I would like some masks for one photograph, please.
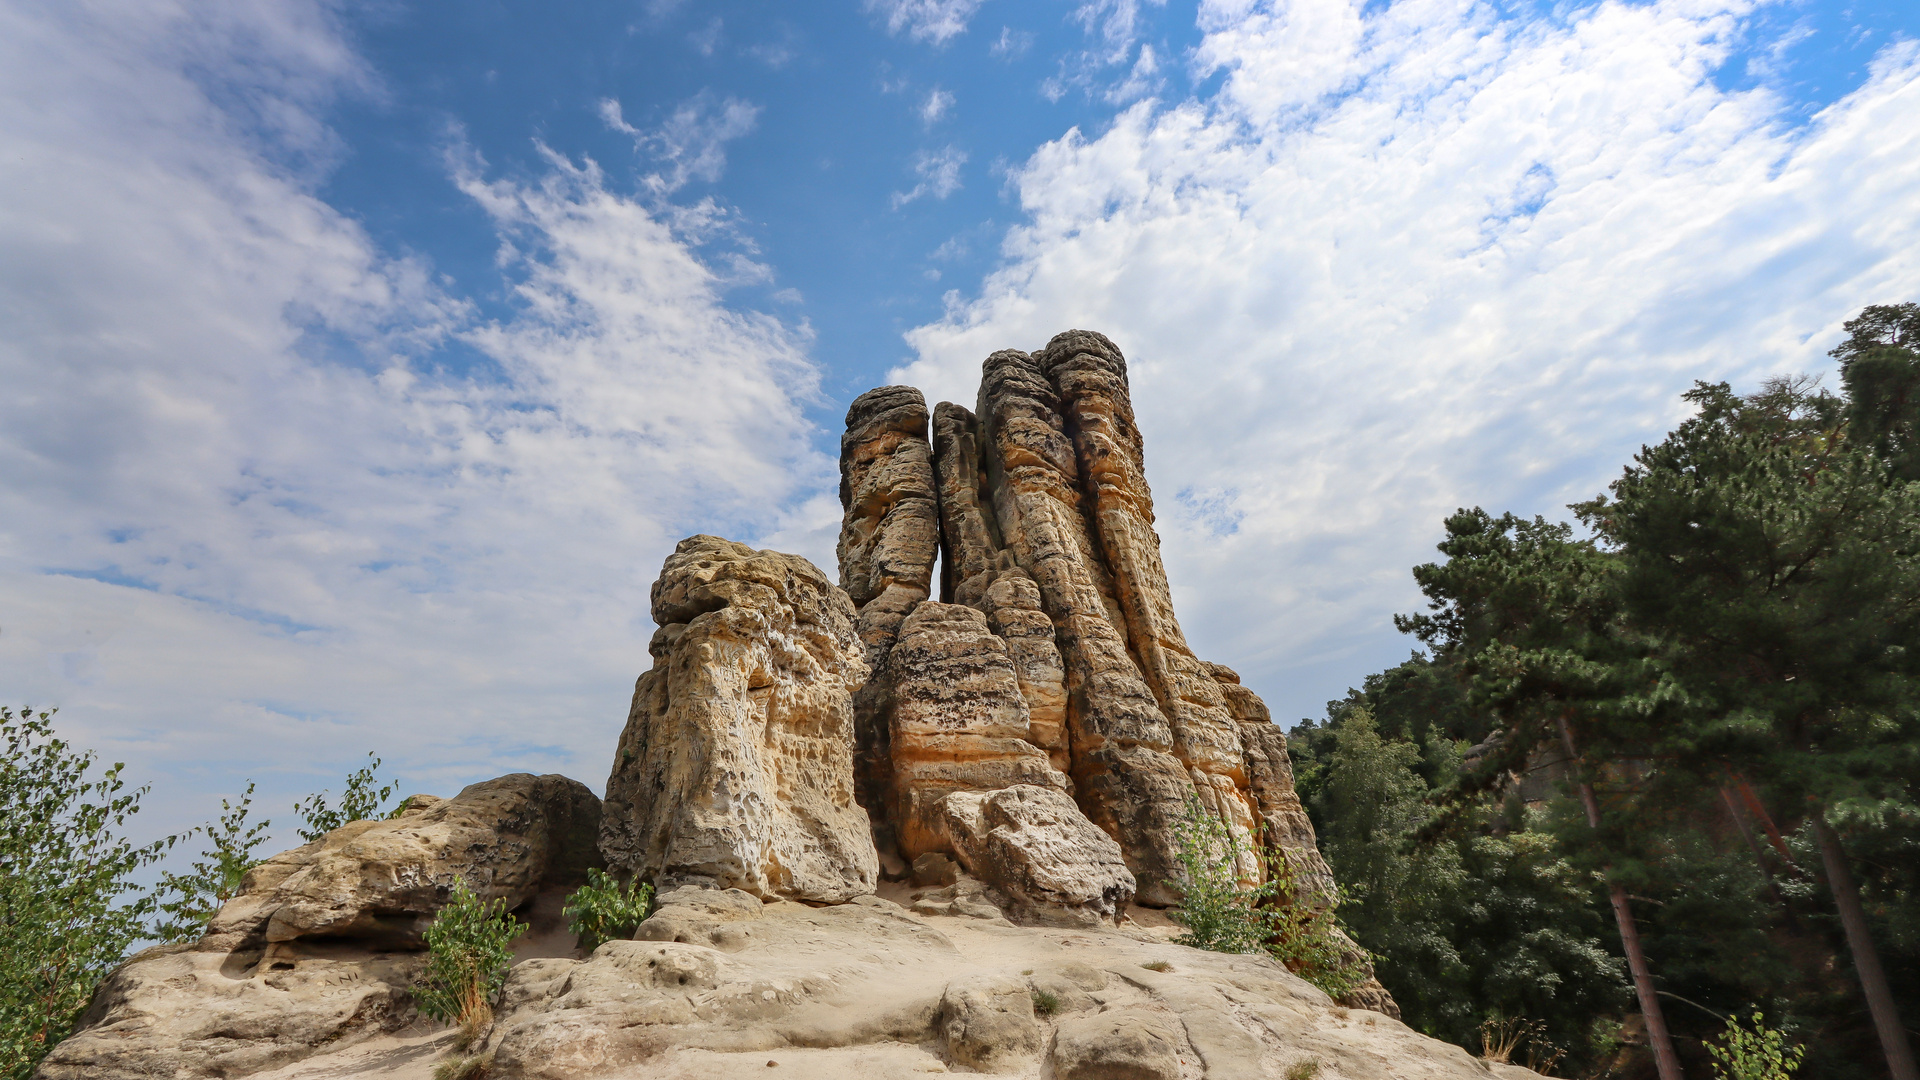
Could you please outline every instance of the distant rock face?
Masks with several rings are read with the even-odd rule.
[[[361,1042],[411,1023],[416,1015],[410,989],[424,967],[422,932],[459,884],[528,914],[535,901],[576,887],[601,860],[595,846],[601,803],[584,785],[561,776],[516,774],[470,786],[450,800],[415,795],[398,819],[355,821],[302,847],[275,856],[248,872],[239,895],[222,907],[199,942],[148,949],[115,970],[101,986],[75,1034],[55,1048],[35,1075],[40,1080],[120,1080],[127,1077],[165,1077],[171,1080],[242,1076]]]
[[[866,812],[854,799],[853,694],[867,678],[868,665],[849,598],[807,560],[707,536],[681,541],[652,590],[654,667],[639,678],[608,786],[600,843],[611,866],[666,888],[685,883],[739,889],[758,897],[839,903],[873,891],[879,869]]]

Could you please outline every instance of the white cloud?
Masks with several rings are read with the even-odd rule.
[[[936,87],[929,95],[918,111],[922,122],[929,127],[941,120],[950,113],[956,101],[955,94]]]
[[[1032,33],[1023,31],[1015,32],[1011,27],[1003,25],[1001,32],[989,49],[990,55],[1011,61],[1026,53],[1034,42],[1035,37]]]
[[[910,39],[942,45],[965,31],[969,20],[980,5],[981,0],[866,0],[866,11],[883,16],[889,34],[906,33]]]
[[[1076,131],[1039,149],[1012,177],[1027,220],[1004,240],[1005,265],[943,318],[908,335],[920,359],[891,376],[949,400],[972,402],[980,360],[997,347],[1033,348],[1068,326],[1104,329],[1126,350],[1184,627],[1204,653],[1243,669],[1289,720],[1408,650],[1387,616],[1419,605],[1407,568],[1432,557],[1443,515],[1464,504],[1564,515],[1561,504],[1599,491],[1641,443],[1657,439],[1683,412],[1677,395],[1698,377],[1750,384],[1768,372],[1819,369],[1841,322],[1865,304],[1920,298],[1920,47],[1888,46],[1865,84],[1799,129],[1769,91],[1722,92],[1711,78],[1750,7],[1739,0],[1600,4],[1561,19],[1515,22],[1472,0],[1418,0],[1376,8],[1338,1],[1204,3],[1198,66],[1225,76],[1212,98],[1168,108],[1140,102],[1095,139]]]
[[[719,180],[726,166],[725,143],[747,135],[755,128],[760,109],[756,106],[733,97],[720,98],[704,91],[675,108],[660,128],[644,132],[626,121],[620,103],[611,99],[602,99],[598,110],[604,122],[611,128],[634,139],[637,148],[664,164],[663,170],[647,175],[642,182],[658,197],[671,195],[694,179],[710,183]]]
[[[384,255],[355,223],[313,196],[333,139],[316,112],[334,93],[379,93],[318,4],[290,1],[186,10],[138,3],[0,6],[0,385],[0,688],[10,700],[60,706],[66,732],[156,782],[150,828],[177,828],[205,817],[252,775],[284,836],[291,796],[333,782],[367,749],[377,749],[412,790],[441,791],[514,768],[562,772],[599,783],[651,630],[647,590],[673,540],[692,531],[810,536],[833,471],[800,408],[817,394],[807,331],[724,303],[725,276],[695,256],[660,211],[610,191],[596,167],[549,154],[544,172],[522,182],[496,179],[468,154],[452,178],[498,227],[515,315],[484,323],[419,265]],[[485,357],[468,376],[441,373],[421,362],[435,344],[457,339]]]
[[[1061,57],[1057,73],[1041,83],[1042,95],[1055,102],[1077,88],[1111,104],[1122,104],[1144,97],[1160,89],[1159,61],[1150,45],[1141,40],[1145,28],[1141,0],[1085,0],[1069,16],[1071,21],[1079,23],[1089,39],[1087,46]],[[1129,73],[1118,84],[1107,85],[1111,68],[1126,67]],[[1164,6],[1166,0],[1143,0],[1147,6]]]
[[[892,198],[892,206],[897,209],[924,196],[943,200],[962,186],[960,171],[968,159],[968,154],[950,145],[937,151],[923,151],[915,155],[912,168],[919,182],[907,192],[896,192]]]

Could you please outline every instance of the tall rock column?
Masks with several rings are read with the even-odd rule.
[[[925,399],[916,387],[890,386],[867,391],[851,403],[841,443],[840,466],[843,521],[837,549],[841,585],[857,611],[857,631],[872,675],[855,695],[853,734],[857,791],[861,804],[876,815],[876,838],[884,847],[891,839],[885,813],[894,803],[887,715],[891,682],[887,660],[905,618],[929,596],[939,544],[939,522]]]
[[[942,602],[966,604],[987,614],[992,633],[1004,641],[1016,671],[1019,688],[1030,712],[1028,740],[1046,751],[1059,772],[1070,771],[1067,730],[1065,673],[1051,618],[1046,614],[1038,586],[1001,545],[985,478],[978,423],[971,410],[943,401],[933,411],[933,448],[943,546]]]
[[[1239,729],[1211,672],[1188,646],[1173,607],[1154,522],[1153,503],[1145,473],[1143,441],[1133,415],[1125,358],[1110,340],[1095,331],[1073,330],[1056,335],[1033,359],[1058,392],[1065,433],[1070,437],[1077,457],[1080,489],[1085,492],[1092,534],[1112,580],[1130,652],[1172,731],[1174,752],[1189,769],[1203,803],[1242,836],[1247,857],[1241,872],[1256,881],[1261,873],[1250,843],[1254,812]]]
[[[853,692],[867,679],[867,664],[848,597],[807,560],[703,535],[679,543],[652,589],[654,667],[639,678],[604,800],[599,846],[612,867],[667,889],[683,882],[738,889],[763,897],[837,904],[874,891],[879,867],[867,813],[855,800],[852,752]]]
[[[1175,868],[1173,827],[1194,784],[1173,754],[1174,734],[1129,651],[1125,619],[1080,506],[1079,467],[1073,441],[1067,436],[1056,390],[1033,359],[1021,352],[1003,349],[985,361],[977,415],[992,513],[1007,549],[1037,585],[1064,661],[1068,698],[1066,714],[1076,799],[1091,819],[1119,842],[1147,903],[1171,903],[1178,895],[1169,883]]]

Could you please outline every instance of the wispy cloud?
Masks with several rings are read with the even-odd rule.
[[[1405,657],[1387,615],[1419,606],[1407,568],[1431,557],[1443,515],[1464,504],[1550,514],[1601,489],[1641,443],[1658,438],[1685,410],[1678,396],[1697,377],[1752,384],[1768,372],[1822,369],[1839,324],[1865,304],[1920,298],[1920,43],[1884,47],[1864,85],[1800,128],[1774,96],[1720,90],[1713,76],[1749,7],[1741,0],[1599,4],[1564,18],[1497,18],[1485,6],[1222,1],[1203,3],[1199,68],[1221,75],[1217,93],[1173,108],[1137,103],[1095,138],[1074,132],[1043,147],[1010,177],[1026,220],[1004,238],[1005,267],[910,338],[920,359],[890,376],[948,400],[972,401],[980,360],[995,348],[1036,346],[1064,327],[1102,328],[1127,352],[1173,579],[1195,647],[1244,670],[1287,718],[1314,713],[1358,674]]]
[[[935,151],[922,151],[914,156],[912,168],[919,181],[910,191],[894,193],[891,204],[897,209],[924,196],[942,201],[962,186],[960,171],[968,159],[968,154],[950,145]]]
[[[946,117],[951,111],[957,99],[952,93],[936,87],[929,94],[918,110],[922,122],[929,127]]]
[[[749,134],[755,127],[760,109],[756,106],[733,97],[719,98],[706,91],[677,107],[659,127],[641,131],[626,120],[619,101],[604,98],[598,105],[602,120],[611,128],[633,138],[637,148],[664,164],[664,168],[643,178],[644,185],[657,196],[671,195],[691,181],[717,182],[726,167],[726,143]]]
[[[1085,0],[1068,17],[1081,26],[1088,39],[1088,45],[1061,58],[1057,72],[1042,83],[1041,92],[1050,100],[1057,101],[1077,89],[1113,104],[1125,104],[1159,90],[1159,60],[1150,44],[1142,40],[1145,23],[1142,6],[1164,6],[1166,0]],[[1115,68],[1125,68],[1128,73],[1115,84],[1112,73]]]
[[[1002,59],[1011,60],[1023,55],[1030,49],[1034,41],[1034,34],[1023,31],[1014,31],[1011,27],[1003,25],[1000,33],[989,49],[989,54]]]
[[[889,33],[897,35],[904,33],[912,40],[943,45],[966,30],[968,22],[983,0],[866,0],[866,11],[881,16]]]

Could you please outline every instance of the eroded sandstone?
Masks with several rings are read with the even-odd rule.
[[[608,786],[600,846],[614,868],[666,888],[688,883],[740,889],[760,897],[839,903],[873,891],[879,868],[866,811],[854,801],[853,695],[869,671],[848,597],[805,559],[701,535],[680,542],[653,588],[654,666],[639,678]]]

